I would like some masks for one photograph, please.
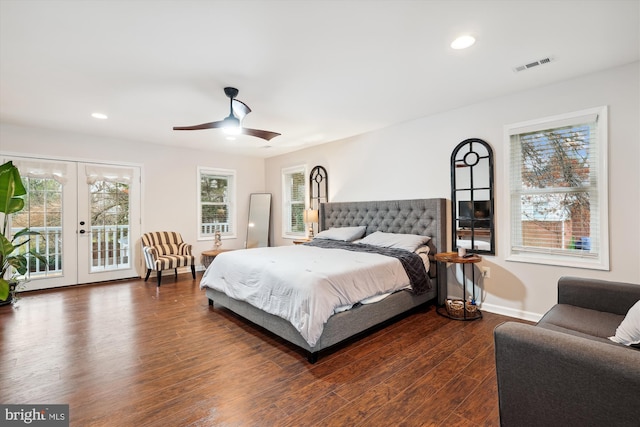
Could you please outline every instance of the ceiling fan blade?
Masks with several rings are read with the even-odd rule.
[[[216,128],[221,128],[229,134],[237,134],[238,132],[245,135],[257,137],[268,141],[282,134],[275,132],[245,128],[241,126],[242,121],[246,115],[250,113],[251,109],[244,102],[235,99],[238,93],[237,88],[225,87],[224,90],[226,95],[230,101],[230,112],[228,117],[220,121],[213,122],[190,126],[175,126],[172,130],[200,130]]]
[[[274,132],[269,131],[252,129],[246,128],[242,128],[241,134],[242,133],[243,134],[252,136],[264,139],[268,141],[282,134]]]
[[[244,117],[252,111],[245,103],[236,99],[233,99],[231,103],[232,105],[232,111],[235,116],[241,121],[242,121]]]
[[[190,126],[179,126],[173,127],[173,130],[199,130],[206,129],[219,128],[223,126],[224,120],[220,121],[212,122],[198,125]]]

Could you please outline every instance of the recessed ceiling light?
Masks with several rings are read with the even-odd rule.
[[[98,119],[106,119],[109,117],[105,114],[96,112],[91,114],[92,117]]]
[[[464,35],[455,39],[451,44],[451,48],[458,50],[467,48],[473,45],[476,41],[474,37],[469,35]]]

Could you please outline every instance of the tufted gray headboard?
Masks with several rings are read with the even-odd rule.
[[[383,201],[345,202],[321,203],[319,211],[319,227],[320,231],[336,227],[359,226],[366,225],[366,236],[376,231],[410,234],[426,235],[431,237],[430,245],[432,254],[446,251],[447,242],[446,199],[440,198],[432,199],[399,200]]]

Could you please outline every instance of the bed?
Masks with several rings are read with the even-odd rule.
[[[317,361],[319,352],[333,346],[424,304],[431,303],[443,304],[446,297],[446,269],[434,261],[433,254],[446,251],[447,224],[445,199],[432,199],[322,203],[319,210],[319,233],[312,243],[301,245],[232,251],[219,255],[206,270],[199,286],[205,290],[210,305],[222,306],[308,352],[309,363]],[[389,292],[377,292],[373,303],[349,303],[327,315],[325,308],[317,309],[323,313],[315,315],[318,304],[312,302],[313,311],[295,319],[286,319],[284,313],[262,307],[262,302],[284,294],[298,293],[306,281],[308,273],[328,277],[328,282],[338,282],[340,273],[333,277],[316,270],[321,268],[328,269],[347,257],[357,257],[344,263],[358,265],[362,268],[356,275],[368,279],[355,284],[354,298],[359,298],[358,292],[371,292],[366,288],[386,273],[369,269],[367,262],[373,257],[377,259],[393,257],[384,268],[405,269],[404,281],[410,276],[413,290],[400,283],[386,284],[387,277],[380,284],[389,287]],[[383,255],[363,252],[360,247],[371,247],[367,244],[373,238],[390,235],[412,237],[429,236],[417,252],[422,252],[422,261],[427,268],[426,281],[417,287],[407,265],[416,262],[413,254],[393,248],[382,248]],[[352,229],[363,230],[361,240],[345,244],[321,239],[322,236]],[[274,274],[267,279],[273,281],[274,288],[266,297],[254,298],[254,278],[267,272]],[[282,290],[276,271],[285,269],[284,274],[291,279],[293,291]],[[311,316],[321,318],[320,332],[312,323]],[[228,283],[234,281],[246,287],[238,291]],[[234,277],[241,272],[254,269],[245,277]],[[403,274],[393,270],[390,277],[395,278]],[[332,258],[329,254],[337,251],[342,255]],[[339,290],[339,298],[350,299]],[[302,253],[311,254],[310,258],[303,258]],[[347,283],[353,279],[349,275],[344,279]],[[318,263],[326,259],[324,266]],[[294,313],[298,310],[284,309]],[[429,253],[425,257],[425,246]],[[285,266],[283,258],[290,264]]]

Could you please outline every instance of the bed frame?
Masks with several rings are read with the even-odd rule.
[[[314,347],[310,347],[297,330],[285,319],[269,314],[245,302],[236,300],[219,291],[207,288],[206,293],[210,305],[220,305],[305,350],[309,353],[308,357],[309,363],[316,363],[319,352],[402,314],[425,303],[435,301],[438,305],[442,305],[446,296],[446,269],[434,261],[433,257],[435,253],[446,251],[447,242],[446,199],[432,199],[324,203],[319,206],[319,227],[320,231],[335,227],[359,226],[366,225],[366,235],[377,231],[424,235],[430,236],[430,250],[431,266],[429,273],[433,287],[430,291],[417,296],[407,291],[396,292],[378,303],[357,306],[350,310],[333,315],[327,322],[320,338]]]

